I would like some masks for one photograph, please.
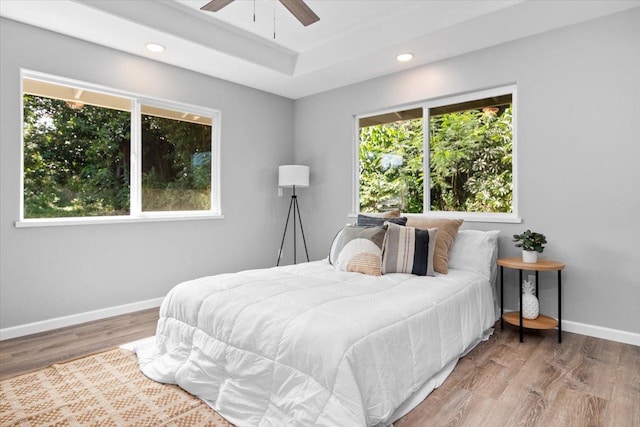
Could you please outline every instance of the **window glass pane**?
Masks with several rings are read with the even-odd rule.
[[[144,105],[142,109],[142,211],[194,211],[211,209],[212,122],[211,117],[203,117],[197,114],[154,107]]]
[[[128,215],[130,194],[129,176],[130,168],[130,99],[112,96],[75,87],[55,84],[24,78],[23,82],[24,192],[24,218],[47,218]]]
[[[363,118],[359,122],[359,163],[360,171],[359,196],[361,212],[376,212],[399,208],[402,212],[413,213],[422,213],[424,196],[423,187],[424,174],[423,153],[423,131],[422,108],[418,108]]]
[[[457,104],[453,104],[430,109],[430,209],[436,211],[487,212],[512,212],[513,189],[512,180],[512,105],[511,94]]]

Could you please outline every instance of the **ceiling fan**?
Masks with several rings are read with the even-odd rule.
[[[305,27],[316,22],[320,19],[305,3],[303,0],[279,0]],[[201,10],[213,12],[217,12],[235,0],[213,0],[201,7]]]

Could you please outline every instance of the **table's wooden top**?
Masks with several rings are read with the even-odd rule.
[[[497,264],[500,266],[517,269],[533,271],[557,271],[565,269],[565,264],[557,261],[546,259],[540,259],[540,257],[536,263],[524,263],[521,257],[515,257],[511,258],[502,258],[497,260]]]

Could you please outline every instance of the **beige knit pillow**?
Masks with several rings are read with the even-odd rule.
[[[383,212],[373,213],[369,213],[365,212],[361,214],[371,217],[384,218],[396,218],[400,217],[400,213],[401,213],[399,209],[394,209],[392,210]]]
[[[434,256],[434,270],[439,273],[448,274],[448,257],[454,240],[463,221],[462,219],[450,219],[429,217],[424,215],[407,215],[408,218],[406,226],[413,227],[420,229],[426,229],[437,228]]]

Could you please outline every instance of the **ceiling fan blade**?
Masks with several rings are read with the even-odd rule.
[[[305,26],[312,24],[320,19],[305,3],[303,0],[278,0]]]
[[[205,11],[216,12],[218,11],[232,2],[234,0],[213,0],[201,7],[200,9]]]

